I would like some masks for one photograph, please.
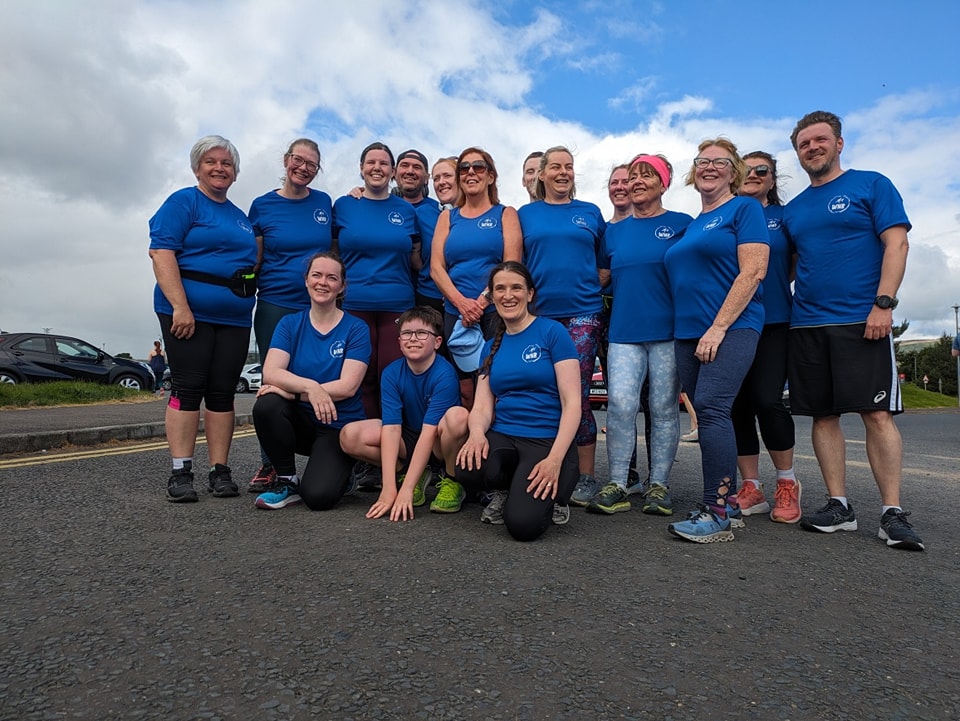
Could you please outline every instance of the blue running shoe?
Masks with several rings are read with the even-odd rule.
[[[690,541],[703,544],[730,541],[734,540],[734,535],[730,529],[732,524],[728,518],[721,519],[708,507],[701,505],[697,510],[691,511],[686,520],[669,524],[668,530],[671,534]]]
[[[255,507],[267,510],[276,510],[303,502],[298,494],[298,485],[278,479],[271,489],[259,495],[255,501]]]

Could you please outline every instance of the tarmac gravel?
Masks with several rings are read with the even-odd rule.
[[[956,508],[960,499],[957,448],[939,442],[939,461],[931,449],[907,458],[914,518],[929,547],[925,554],[890,550],[876,538],[877,500],[860,444],[850,443],[850,493],[860,518],[860,531],[819,536],[754,515],[733,543],[698,546],[666,534],[667,519],[633,512],[607,517],[574,510],[572,520],[531,544],[514,543],[503,528],[480,524],[477,504],[451,516],[421,512],[408,524],[362,518],[374,496],[350,496],[331,512],[313,513],[300,506],[272,513],[254,509],[252,495],[216,500],[201,490],[198,504],[170,504],[163,499],[168,460],[163,450],[0,468],[0,522],[7,551],[0,562],[0,719],[648,719],[956,719],[960,713],[959,562],[955,516],[935,510]],[[674,472],[675,506],[687,510],[699,496],[699,456],[696,444],[682,444]],[[798,430],[798,467],[808,475],[804,506],[819,506],[822,490],[805,429]],[[237,438],[231,462],[240,481],[258,465],[255,438]],[[944,438],[956,437],[960,416],[934,419]]]

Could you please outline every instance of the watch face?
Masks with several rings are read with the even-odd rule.
[[[880,295],[875,300],[875,305],[882,309],[888,309],[895,308],[897,303],[896,299],[885,295]]]

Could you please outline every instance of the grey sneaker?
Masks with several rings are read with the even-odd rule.
[[[673,510],[672,499],[668,488],[658,483],[652,483],[648,488],[643,502],[642,512],[646,514],[669,516],[673,514]]]
[[[841,502],[833,498],[828,498],[827,503],[819,510],[811,514],[806,514],[801,517],[800,525],[806,530],[828,533],[839,531],[856,531],[858,527],[853,507],[849,502],[846,509]]]
[[[885,541],[888,546],[901,549],[921,551],[925,550],[923,542],[917,533],[913,530],[912,525],[905,519],[911,512],[890,508],[881,517],[880,523],[879,538]]]
[[[577,506],[585,507],[601,489],[604,484],[593,476],[582,474],[579,477],[579,481],[570,499],[570,503]]]
[[[552,521],[553,525],[565,525],[570,520],[570,510],[569,505],[555,503],[553,508]]]
[[[503,516],[503,508],[507,498],[507,491],[494,491],[491,495],[490,502],[483,509],[481,513],[481,522],[495,525],[501,525],[504,523]]]

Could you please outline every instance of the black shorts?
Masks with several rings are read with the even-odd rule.
[[[416,429],[402,424],[401,429],[402,457],[408,464],[410,460],[421,434],[421,429]],[[435,456],[431,447],[431,455],[427,465],[440,463],[440,459]]]
[[[798,415],[818,417],[854,412],[886,411],[896,414],[903,411],[892,335],[876,340],[864,339],[865,323],[860,324],[791,328],[789,338],[788,369],[791,413]]]

